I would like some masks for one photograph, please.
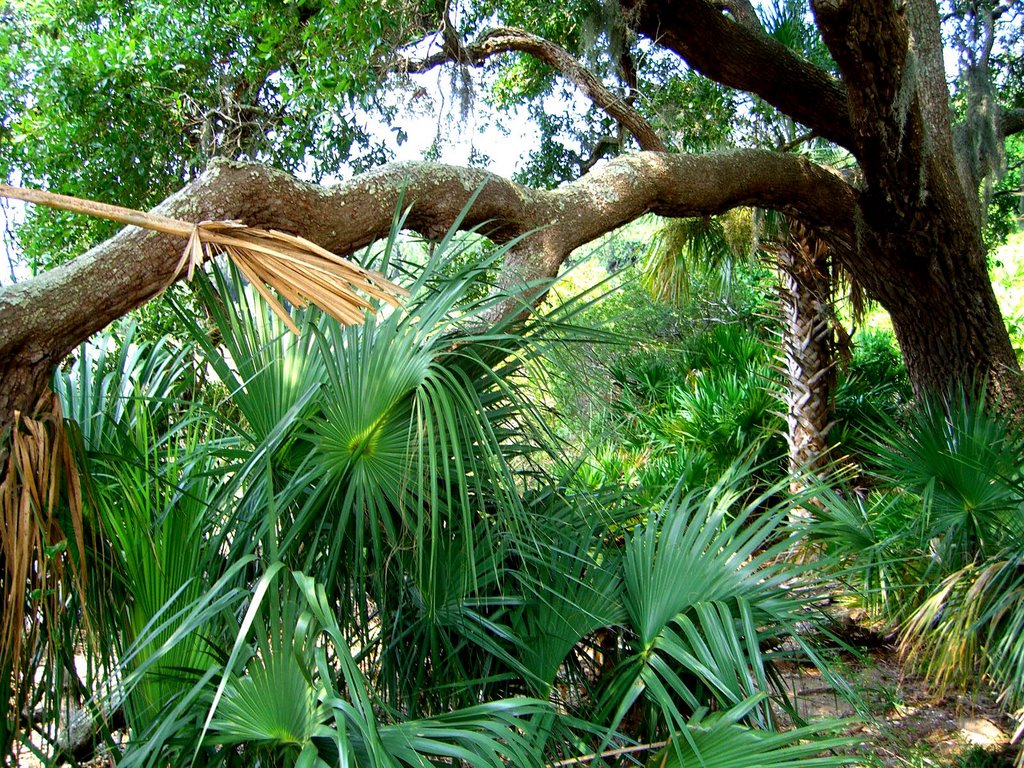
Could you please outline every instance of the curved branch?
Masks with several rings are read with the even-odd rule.
[[[634,136],[642,149],[650,151],[667,151],[667,147],[646,119],[625,99],[614,93],[567,51],[551,41],[521,29],[505,27],[490,30],[475,42],[468,45],[456,44],[446,38],[444,50],[421,60],[406,62],[407,72],[424,72],[446,63],[455,62],[480,67],[491,57],[508,52],[527,53],[546,63],[581,89],[589,99]]]
[[[396,163],[329,189],[304,183],[285,173],[252,164],[216,161],[198,180],[157,207],[155,213],[191,221],[237,219],[251,226],[295,232],[340,255],[348,255],[387,233],[400,197],[410,208],[406,226],[429,237],[438,237],[454,223],[471,199],[474,203],[460,225],[465,228],[486,224],[489,237],[501,243],[523,235],[506,266],[502,281],[511,288],[516,281],[553,277],[570,251],[650,211],[667,216],[709,215],[747,204],[795,213],[839,242],[851,243],[857,193],[838,176],[801,158],[768,151],[739,150],[695,156],[644,152],[617,158],[574,182],[553,191],[526,188],[484,170],[427,163]],[[14,410],[30,407],[53,369],[74,346],[119,317],[159,294],[174,279],[183,243],[179,237],[129,227],[72,262],[37,277],[0,289],[0,432]],[[505,309],[512,312],[522,305],[511,301]]]
[[[845,87],[827,72],[814,65],[744,21],[740,9],[745,3],[729,3],[729,10],[738,13],[735,20],[720,11],[720,3],[703,0],[620,0],[628,19],[632,19],[638,30],[653,41],[674,51],[698,72],[723,85],[754,93],[821,136],[851,150],[855,147],[853,133],[849,120]]]
[[[713,0],[712,5],[721,11],[727,12],[739,23],[752,31],[763,31],[763,27],[757,14],[753,6],[749,0]]]
[[[1024,109],[1019,108],[1017,109],[1002,109],[1000,116],[1000,128],[1002,136],[1009,136],[1024,132]]]

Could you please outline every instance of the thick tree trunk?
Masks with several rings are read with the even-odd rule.
[[[943,274],[951,265],[948,253],[936,245],[937,256],[930,270],[911,270],[902,275],[892,275],[893,282],[905,285],[904,290],[882,302],[890,314],[915,394],[944,393],[955,383],[967,387],[985,385],[990,396],[1008,410],[1019,413],[1024,406],[1024,381],[986,270],[973,263],[983,258],[980,254],[974,259],[964,259],[958,264],[955,272]]]
[[[858,236],[862,257],[843,263],[873,297],[889,312],[916,396],[946,392],[953,386],[985,385],[990,396],[1003,407],[1018,413],[1024,406],[1024,381],[988,276],[986,255],[975,210],[964,198],[954,178],[936,180],[921,200],[895,200],[875,189],[864,193],[860,205],[865,217]]]
[[[911,0],[903,5],[886,0],[810,0],[818,26],[843,76],[852,131],[849,147],[858,160],[864,180],[856,238],[844,266],[889,311],[916,395],[984,382],[1002,405],[1018,413],[1024,406],[1024,383],[988,277],[980,227],[981,217],[976,180],[965,176],[954,144],[943,60],[938,6],[931,0]],[[997,117],[1004,125],[1011,115]]]

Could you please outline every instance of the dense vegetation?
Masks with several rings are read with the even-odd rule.
[[[900,630],[900,644],[936,685],[997,686],[1011,709],[1021,705],[1022,481],[1018,462],[1024,435],[966,395],[914,406],[898,357],[882,331],[859,336],[836,391],[837,434],[845,455],[832,483],[792,495],[782,436],[770,270],[742,269],[727,296],[696,284],[682,307],[647,298],[634,280],[573,296],[572,282],[525,324],[481,325],[474,321],[501,297],[486,289],[496,254],[473,239],[444,239],[427,262],[396,234],[369,255],[406,276],[413,293],[407,308],[347,329],[309,309],[297,337],[230,271],[199,281],[194,304],[170,303],[182,333],[149,340],[129,321],[83,346],[54,379],[84,482],[81,510],[59,503],[39,536],[82,531],[45,555],[83,578],[38,582],[25,603],[46,618],[6,668],[41,669],[42,679],[12,675],[5,747],[60,755],[70,707],[89,723],[83,756],[107,738],[124,764],[417,764],[454,758],[476,765],[540,765],[602,751],[609,761],[651,758],[688,765],[691,753],[724,765],[827,765],[851,761],[832,721],[775,730],[800,718],[777,671],[780,664],[816,665],[834,684],[828,617],[813,608],[823,585],[840,581],[875,620]],[[814,508],[813,522],[792,524],[792,509]],[[810,546],[818,551],[812,565],[792,556]],[[613,247],[588,262],[617,264]]]
[[[827,607],[852,604],[935,689],[994,693],[1008,712],[1024,717],[1024,454],[1018,362],[1024,317],[1011,294],[1005,328],[987,272],[986,249],[1018,235],[1022,103],[1020,3],[751,2],[490,3],[136,2],[0,2],[0,159],[2,175],[68,193],[108,199],[192,219],[231,217],[308,234],[410,290],[399,307],[372,300],[364,321],[349,325],[289,300],[297,335],[232,264],[207,263],[180,286],[180,243],[36,207],[16,233],[23,258],[0,295],[0,748],[5,760],[88,761],[98,754],[119,765],[374,766],[827,766],[866,762],[846,721],[804,718],[783,671],[810,670],[863,713],[857,693],[840,676],[845,647]],[[411,75],[447,66],[468,109],[473,68],[491,108],[530,116],[540,137],[516,184],[481,170],[413,164],[354,179],[335,190],[298,184],[285,170],[316,180],[383,164],[391,151],[370,116],[404,142],[399,103],[431,98]],[[942,43],[961,57],[959,77],[947,93]],[[573,249],[630,220],[633,226],[582,252]],[[566,82],[589,100],[581,109],[561,92]],[[567,260],[575,264],[553,289],[549,281]]]

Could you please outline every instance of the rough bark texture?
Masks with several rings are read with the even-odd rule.
[[[462,226],[482,225],[497,242],[527,235],[514,250],[503,274],[507,286],[552,277],[572,250],[649,211],[672,217],[714,214],[739,205],[756,205],[790,211],[848,242],[853,236],[855,193],[841,178],[801,158],[753,150],[740,150],[699,156],[641,153],[618,159],[558,190],[543,191],[526,188],[482,170],[425,163],[395,164],[333,188],[320,188],[258,165],[218,161],[194,184],[165,201],[154,211],[185,220],[238,219],[250,225],[296,232],[341,255],[351,254],[388,231],[400,193],[412,208],[407,226],[429,237],[439,236],[453,223],[472,196],[479,192]],[[0,290],[0,432],[15,409],[24,410],[34,402],[53,367],[76,345],[120,316],[158,294],[170,283],[184,243],[171,236],[128,228],[75,261],[35,278]],[[510,301],[505,311],[518,311],[519,303]]]
[[[842,83],[757,29],[723,14],[717,3],[700,0],[621,0],[624,11],[642,33],[659,44],[673,50],[698,72],[722,84],[756,94],[820,135],[846,148],[852,144],[851,127],[847,118],[846,92]]]
[[[842,73],[848,96],[848,108],[854,141],[851,147],[865,176],[860,201],[855,256],[845,265],[870,294],[889,311],[916,393],[945,390],[953,383],[983,378],[997,397],[1014,410],[1024,403],[1024,385],[987,273],[979,221],[976,187],[962,183],[950,136],[948,97],[936,84],[941,63],[936,53],[934,4],[913,0],[907,16],[886,0],[811,0],[818,26]]]
[[[787,380],[786,398],[790,472],[795,479],[804,473],[818,474],[827,465],[829,457],[828,433],[832,425],[834,370],[831,296],[832,292],[827,245],[799,221],[789,222],[788,238],[777,252],[777,264],[780,277],[780,301],[785,325],[782,340],[782,357]]]

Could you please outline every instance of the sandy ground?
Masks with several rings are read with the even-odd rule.
[[[865,652],[859,659],[849,655],[840,662],[841,673],[861,699],[861,711],[833,689],[814,668],[788,669],[784,675],[802,717],[809,720],[827,717],[854,717],[862,722],[850,730],[862,741],[855,751],[866,766],[970,766],[975,763],[963,761],[972,753],[975,760],[980,759],[979,750],[990,752],[986,766],[1012,765],[1018,750],[1009,744],[1015,725],[990,695],[970,697],[934,690],[918,677],[906,674],[895,650],[884,645]]]

